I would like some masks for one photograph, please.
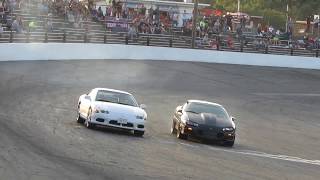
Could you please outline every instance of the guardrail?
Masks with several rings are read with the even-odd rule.
[[[0,37],[0,43],[23,43],[38,42],[49,43],[53,42],[57,43],[93,43],[116,44],[123,44],[136,45],[153,46],[170,47],[183,48],[187,48],[190,46],[184,41],[172,36],[163,36],[143,34],[139,34],[135,37],[130,38],[127,33],[114,33],[106,31],[107,32],[94,32],[72,31],[68,30],[68,31],[42,32],[43,31],[35,32],[27,32],[19,34],[13,31],[5,31]]]
[[[0,43],[29,43],[34,42],[53,43],[92,43],[115,44],[141,45],[146,46],[175,47],[174,48],[191,48],[191,37],[185,36],[164,35],[158,34],[136,34],[130,37],[127,33],[118,33],[107,31],[80,31],[69,29],[69,30],[49,32],[40,31],[20,33],[20,34],[13,31],[4,31],[0,36]],[[300,56],[315,57],[319,57],[319,49],[309,49],[311,50],[295,48],[275,46],[266,43],[260,46],[253,44],[252,41],[245,42],[244,40],[234,40],[231,47],[227,36],[216,36],[212,39],[208,39],[205,43],[200,39],[197,40],[197,45],[196,49],[200,49],[224,51],[228,51],[252,53],[276,54],[281,55]]]

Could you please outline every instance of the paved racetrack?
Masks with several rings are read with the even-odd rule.
[[[266,180],[277,179],[313,179],[318,180],[320,176],[320,71],[276,68],[184,62],[105,60],[88,60],[86,61],[39,61],[17,62],[0,62],[0,179],[8,180],[31,179],[146,179],[228,179],[261,179]],[[148,109],[147,131],[144,138],[134,137],[128,133],[102,128],[90,130],[76,123],[76,105],[79,95],[86,93],[93,87],[105,87],[124,90],[133,93],[138,101],[147,105]],[[233,148],[204,144],[195,140],[189,141],[179,140],[169,133],[172,114],[175,107],[188,99],[199,99],[217,102],[223,104],[231,114],[237,118],[237,140]]]

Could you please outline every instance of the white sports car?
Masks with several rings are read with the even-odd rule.
[[[145,105],[142,104],[139,106],[133,95],[127,92],[117,90],[102,88],[95,88],[90,91],[90,93],[81,95],[78,102],[78,114],[77,123],[84,123],[87,128],[91,128],[95,126],[95,125],[99,125],[119,128],[129,130],[133,130],[134,134],[138,136],[143,136],[145,129],[145,121],[147,118],[147,114],[144,109],[145,109]]]

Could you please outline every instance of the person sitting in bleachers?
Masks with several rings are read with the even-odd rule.
[[[132,39],[137,38],[137,34],[138,36],[136,29],[133,25],[129,25],[128,31],[128,35],[129,39]]]
[[[4,23],[5,15],[5,6],[4,8],[3,3],[0,3],[0,23]]]
[[[28,25],[29,25],[28,29],[29,27],[29,32],[35,31],[36,29],[36,23],[37,25],[36,21],[30,21]]]
[[[16,0],[16,8],[20,9],[22,4],[25,2],[22,0]]]
[[[218,45],[218,43],[216,39],[211,39],[213,40],[210,40],[209,44],[212,50],[213,49],[217,49]]]
[[[54,4],[56,12],[58,15],[65,15],[65,13],[66,5],[65,5],[63,0],[56,0]]]
[[[11,22],[9,17],[8,17],[10,13],[9,10],[9,6],[7,0],[3,0],[1,4],[0,2],[0,4],[2,8],[0,10],[0,23],[1,23],[5,24],[10,23],[9,27],[10,25],[11,27],[11,24],[12,20]]]
[[[48,8],[48,2],[46,0],[42,0],[42,2],[38,4],[38,8],[40,12],[41,15],[48,14],[49,9]]]
[[[100,21],[104,19],[104,15],[102,10],[100,5],[97,12],[98,21],[99,20]]]
[[[0,38],[1,38],[3,31],[4,33],[4,27],[3,29],[2,24],[0,24]]]
[[[24,32],[22,20],[20,17],[17,17],[12,23],[11,28],[12,30],[17,32],[18,33],[22,33]]]
[[[48,32],[52,32],[53,30],[52,15],[50,12],[48,15],[48,19],[47,17],[45,24],[45,28],[47,31]]]
[[[73,11],[67,11],[67,18],[69,22],[73,24],[75,22],[75,18],[72,12]]]
[[[16,4],[16,0],[9,0],[9,11],[12,12],[15,10],[16,6],[17,2]]]
[[[233,38],[232,35],[228,35],[227,40],[227,47],[231,49],[235,49],[234,48]]]
[[[13,17],[11,16],[6,15],[6,17],[4,21],[4,23],[6,26],[6,28],[7,26],[10,30],[12,25],[13,19]]]
[[[98,13],[97,9],[93,8],[91,11],[91,15],[93,20],[96,21],[100,20],[99,19],[98,17]]]

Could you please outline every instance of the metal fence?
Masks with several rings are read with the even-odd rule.
[[[89,31],[91,32],[68,29],[70,30],[59,30],[52,32],[27,32],[19,34],[13,31],[4,31],[0,36],[0,43],[29,43],[33,42],[44,43],[91,43],[114,44],[140,45],[147,46],[174,47],[173,48],[191,48],[191,37],[185,36],[154,34],[136,34],[133,36],[129,36],[126,32],[119,33],[107,31]],[[275,46],[269,43],[255,44],[254,41],[258,39],[254,37],[244,39],[234,38],[231,43],[228,36],[220,35],[216,35],[205,41],[204,43],[203,39],[196,39],[196,49],[200,49],[225,51],[272,54],[296,56],[319,57],[319,48],[315,49],[303,49],[290,47],[286,45],[289,42],[281,42],[282,45]],[[261,39],[262,43],[263,39]]]

